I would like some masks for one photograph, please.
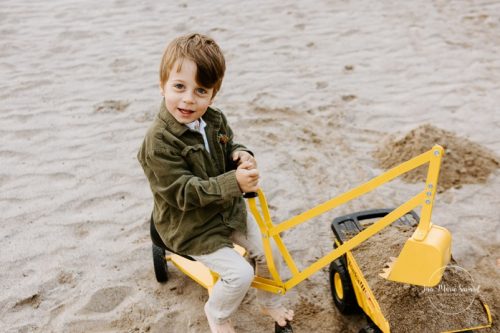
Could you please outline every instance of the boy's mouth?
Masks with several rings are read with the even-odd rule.
[[[189,115],[195,112],[191,110],[178,108],[179,112],[185,115]]]

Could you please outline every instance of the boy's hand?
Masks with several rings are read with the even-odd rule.
[[[244,193],[252,192],[256,192],[260,186],[258,186],[259,180],[259,171],[255,168],[253,168],[252,163],[248,161],[240,163],[236,171],[236,178],[241,191]]]
[[[257,167],[257,163],[254,157],[249,153],[245,151],[237,151],[232,154],[232,158],[235,163],[236,163],[238,168],[245,162],[249,162],[251,163],[247,169],[256,169]]]

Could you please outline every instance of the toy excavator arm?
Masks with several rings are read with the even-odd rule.
[[[274,225],[271,220],[266,199],[264,193],[259,189],[257,196],[249,199],[249,207],[261,230],[266,257],[273,280],[257,277],[255,287],[273,292],[282,293],[296,285],[347,252],[382,230],[417,206],[422,205],[422,211],[420,220],[416,230],[410,239],[406,243],[397,259],[394,263],[389,264],[389,269],[382,276],[390,280],[424,286],[434,286],[440,281],[445,268],[450,259],[451,235],[445,228],[433,225],[430,222],[443,150],[441,146],[436,145],[430,150],[412,159],[397,166],[361,185],[321,204],[278,225]],[[423,191],[419,193],[361,232],[300,272],[280,236],[280,233],[296,226],[367,193],[400,176],[429,162],[426,185]],[[270,243],[271,237],[275,241],[279,250],[291,272],[292,276],[290,280],[283,282],[275,268]],[[256,199],[258,199],[259,208]]]

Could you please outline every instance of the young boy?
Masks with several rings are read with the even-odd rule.
[[[220,278],[214,287],[204,309],[211,331],[219,333],[235,332],[229,318],[242,301],[254,277],[253,267],[233,249],[233,243],[237,243],[246,249],[260,276],[269,277],[259,230],[255,222],[247,212],[242,194],[258,190],[259,174],[253,154],[244,146],[233,142],[233,133],[222,111],[209,107],[221,86],[225,70],[225,59],[217,44],[209,37],[198,34],[191,34],[175,38],[165,50],[160,67],[160,89],[163,96],[159,114],[146,135],[137,157],[149,181],[154,199],[153,221],[156,228],[164,243],[176,253],[191,256],[219,274]],[[259,290],[256,295],[262,311],[271,316],[281,327],[293,319],[293,311],[285,309],[281,304],[281,296]]]

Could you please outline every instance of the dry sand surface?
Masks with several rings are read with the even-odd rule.
[[[256,153],[275,222],[286,220],[379,174],[382,170],[373,155],[390,137],[399,139],[426,123],[477,144],[498,160],[500,152],[500,3],[495,1],[249,1],[38,1],[2,1],[0,13],[0,209],[2,213],[0,228],[0,332],[208,332],[202,309],[208,293],[172,267],[170,282],[158,285],[154,277],[148,228],[152,199],[147,183],[135,156],[144,134],[155,115],[160,101],[157,70],[165,44],[179,34],[196,31],[213,35],[225,52],[229,69],[215,104],[225,111],[239,141],[247,144]],[[498,322],[500,313],[499,170],[495,168],[482,182],[454,186],[439,193],[433,214],[434,222],[449,229],[453,235],[453,254],[458,263],[472,274]],[[331,218],[357,210],[397,206],[422,189],[420,185],[399,180],[284,234],[284,238],[300,267],[304,267],[332,249]],[[326,267],[290,291],[285,302],[296,310],[295,332],[357,332],[365,323],[363,316],[342,317],[334,308],[328,286],[328,273]],[[272,332],[272,322],[255,312],[255,294],[252,290],[234,317],[238,332]]]
[[[421,332],[442,332],[465,328],[479,327],[488,324],[488,318],[482,302],[484,302],[480,289],[476,290],[477,284],[467,270],[461,268],[456,261],[452,258],[438,286],[431,288],[422,288],[418,286],[396,283],[380,278],[380,266],[383,266],[389,256],[397,257],[407,239],[412,235],[414,228],[407,225],[392,225],[386,229],[368,240],[353,251],[354,257],[389,324],[392,333]]]

